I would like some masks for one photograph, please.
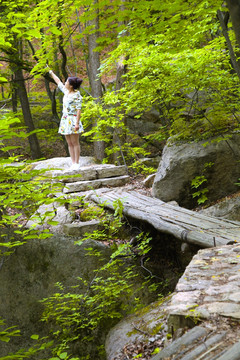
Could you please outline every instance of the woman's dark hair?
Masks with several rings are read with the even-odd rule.
[[[77,77],[68,77],[68,81],[71,86],[72,86],[74,90],[79,89],[80,85],[81,85],[83,80]]]

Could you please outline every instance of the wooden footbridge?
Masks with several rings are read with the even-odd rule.
[[[240,222],[233,221],[209,216],[164,202],[158,199],[140,194],[136,191],[127,191],[122,188],[107,189],[106,188],[96,190],[90,195],[90,199],[97,203],[100,203],[109,208],[114,210],[114,202],[119,199],[123,202],[123,214],[129,217],[143,221],[148,223],[161,232],[170,234],[182,241],[191,244],[204,248],[232,244],[236,242],[240,242]]]

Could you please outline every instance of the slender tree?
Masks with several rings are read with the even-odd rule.
[[[12,72],[11,80],[13,83],[12,90],[13,88],[13,109],[16,110],[16,92],[18,95],[20,100],[24,121],[28,132],[33,132],[35,129],[32,117],[27,93],[25,85],[25,80],[23,70],[31,71],[31,64],[23,59],[21,28],[25,31],[27,26],[23,20],[25,17],[29,4],[19,1],[16,9],[16,2],[9,1],[5,2],[3,1],[1,8],[1,18],[2,28],[7,30],[2,32],[2,39],[0,45],[0,50],[3,55],[2,60],[9,65]],[[32,159],[42,158],[41,152],[37,136],[34,132],[28,136]]]
[[[240,1],[238,0],[226,0],[227,4],[230,14],[237,42],[239,47],[240,47]]]

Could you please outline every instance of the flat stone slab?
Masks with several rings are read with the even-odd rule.
[[[59,170],[54,170],[51,172],[51,176],[56,177],[60,176],[63,183],[69,183],[81,181],[85,181],[97,179],[116,177],[124,175],[127,175],[127,170],[125,166],[117,166],[109,164],[102,164],[104,165],[99,165],[81,166],[79,170],[72,170],[68,168],[63,171]]]
[[[100,221],[98,220],[90,220],[92,221],[80,222],[79,222],[68,224],[63,225],[63,233],[64,231],[65,235],[76,236],[83,236],[87,233],[91,233],[96,230],[99,229],[100,223]]]
[[[54,158],[38,161],[30,164],[30,165],[32,169],[41,170],[48,170],[61,169],[62,171],[68,169],[71,165],[71,158],[69,157],[58,157]],[[79,162],[80,166],[85,166],[94,165],[96,160],[92,157],[87,156],[85,157],[80,157],[80,161]]]
[[[109,178],[105,178],[88,181],[79,181],[71,183],[67,183],[63,190],[64,193],[72,193],[84,191],[87,191],[91,189],[98,189],[98,188],[107,186],[112,187],[117,187],[125,185],[130,179],[131,178],[127,175],[123,175],[123,176]]]
[[[210,319],[215,316],[222,316],[238,320],[240,319],[240,244],[201,250],[195,255],[177,284],[175,292],[167,309],[169,314],[168,327],[176,329],[183,326],[185,320],[191,318],[194,322],[200,319]]]

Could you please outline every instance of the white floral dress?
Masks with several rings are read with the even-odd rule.
[[[77,90],[73,93],[69,93],[69,92],[62,82],[61,81],[58,85],[59,89],[64,93],[63,102],[63,110],[62,117],[60,123],[58,132],[63,135],[78,134],[84,131],[82,123],[79,120],[79,130],[75,131],[74,127],[75,128],[77,117],[77,109],[81,109],[82,101],[82,96],[81,96],[79,91]]]

